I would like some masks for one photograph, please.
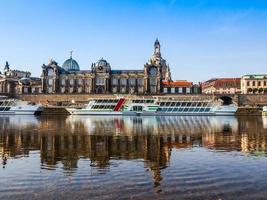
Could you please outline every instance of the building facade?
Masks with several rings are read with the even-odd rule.
[[[185,80],[176,80],[178,81],[173,81],[167,82],[169,81],[164,81],[162,82],[163,86],[163,94],[199,94],[201,93],[201,89],[199,85],[195,84],[192,83],[194,82],[190,82]]]
[[[20,94],[33,94],[40,93],[42,92],[41,83],[41,79],[39,78],[31,77],[31,73],[26,71],[14,70],[11,69],[8,62],[6,62],[3,73],[0,72],[0,94],[7,94],[11,95]]]
[[[260,74],[256,75],[246,75],[242,76],[241,81],[241,92],[244,94],[267,94],[267,74]]]
[[[118,93],[139,94],[159,94],[163,93],[163,82],[171,82],[171,75],[170,68],[165,59],[162,58],[160,49],[161,47],[159,42],[157,39],[154,44],[154,50],[153,54],[142,70],[117,70],[111,69],[111,65],[105,60],[103,58],[91,65],[91,69],[87,70],[81,70],[77,62],[71,57],[63,63],[61,68],[58,63],[52,60],[46,65],[42,65],[42,72],[41,76],[42,80],[42,89],[43,93],[51,94],[55,93],[59,94],[61,93],[70,94],[74,93],[97,94]]]
[[[240,83],[241,79],[239,78],[218,78],[214,79],[211,79],[205,82],[201,83],[201,89],[203,94],[237,94],[241,93],[241,88]]]

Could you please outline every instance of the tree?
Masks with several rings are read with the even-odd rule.
[[[248,90],[248,93],[251,93],[253,91],[252,88],[248,88],[247,92]]]
[[[264,91],[264,93],[267,93],[267,88],[265,88]]]

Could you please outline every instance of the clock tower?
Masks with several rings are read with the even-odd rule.
[[[161,57],[161,53],[160,49],[161,47],[160,43],[158,39],[157,38],[154,44],[154,52],[152,56],[149,60],[144,66],[144,75],[145,75],[144,79],[145,89],[146,93],[151,94],[158,94],[162,92],[162,81],[170,81],[171,77],[169,65],[166,64],[166,60]]]

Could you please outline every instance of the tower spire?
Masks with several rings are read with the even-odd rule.
[[[154,44],[154,54],[160,55],[160,43],[157,37]]]
[[[70,50],[70,57],[72,60],[73,51],[74,50]]]

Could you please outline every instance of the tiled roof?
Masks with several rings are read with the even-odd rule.
[[[190,87],[194,84],[191,82],[189,82],[185,80],[180,80],[176,81],[167,82],[169,81],[163,81],[162,84],[166,86],[175,86],[186,87]]]
[[[215,79],[211,81],[212,80],[207,81],[203,83],[202,84],[202,88],[204,89],[210,87],[215,87],[216,89],[221,88],[240,88],[240,84],[241,78],[222,78],[218,79]]]

